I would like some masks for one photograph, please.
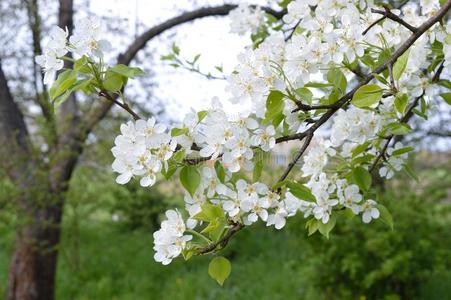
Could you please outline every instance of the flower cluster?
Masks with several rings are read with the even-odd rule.
[[[130,121],[126,124],[122,124],[120,128],[121,134],[115,138],[115,145],[111,150],[115,158],[112,166],[114,171],[120,174],[115,181],[120,184],[127,184],[133,176],[141,176],[140,183],[143,187],[154,185],[156,179],[156,175],[161,171],[163,167],[167,167],[167,162],[172,156],[177,144],[169,134],[165,133],[166,127],[161,124],[155,124],[155,119],[151,118],[147,121],[137,119],[136,123]]]
[[[168,210],[165,214],[167,219],[161,223],[161,228],[153,234],[154,240],[154,249],[156,252],[154,256],[155,260],[165,265],[169,264],[173,259],[181,254],[183,249],[186,247],[186,243],[192,239],[192,235],[184,235],[186,228],[185,222],[184,222],[180,213],[175,210]]]
[[[53,27],[49,33],[50,39],[44,48],[43,55],[38,55],[35,59],[37,64],[38,64],[44,69],[44,83],[48,84],[52,82],[56,74],[56,72],[62,69],[64,65],[64,56],[70,51],[74,52],[81,56],[92,54],[102,58],[104,51],[109,51],[111,47],[109,42],[101,38],[103,34],[101,27],[101,23],[100,19],[93,17],[81,20],[75,24],[74,34],[70,38],[67,28],[64,30],[57,26]]]
[[[372,11],[372,1],[330,0],[290,0],[282,20],[270,20],[261,8],[241,4],[230,13],[232,32],[242,34],[251,30],[253,45],[238,56],[238,64],[227,80],[232,103],[241,105],[241,111],[235,115],[227,114],[216,98],[208,110],[190,112],[179,126],[169,129],[152,118],[143,120],[131,110],[136,120],[123,124],[111,150],[115,158],[111,168],[118,174],[116,182],[124,185],[134,177],[139,178],[141,187],[153,186],[160,173],[167,178],[177,175],[185,189],[184,202],[186,211],[168,210],[159,230],[154,233],[155,260],[166,265],[181,254],[188,258],[193,254],[205,254],[225,245],[233,230],[260,221],[279,230],[285,226],[287,218],[302,213],[311,232],[318,230],[327,236],[342,211],[360,216],[365,224],[377,219],[387,220],[387,210],[375,200],[370,191],[373,173],[389,179],[404,167],[408,152],[413,149],[398,142],[392,146],[395,135],[407,133],[410,129],[406,122],[408,114],[426,115],[427,102],[423,101],[419,112],[413,110],[422,96],[427,100],[437,94],[432,77],[425,74],[450,69],[450,24],[433,26],[406,51],[395,51],[411,36],[410,31],[417,32],[416,27],[402,26],[396,20],[396,15],[418,28],[441,8],[437,0],[404,5],[401,10],[391,10],[395,17],[380,18],[381,11]],[[74,63],[88,68],[87,75],[74,70],[68,71],[69,83],[82,90],[86,82],[92,85],[87,88],[130,111],[129,106],[115,100],[128,79],[142,72],[138,69],[125,66],[106,67],[102,61],[103,52],[109,50],[110,44],[103,39],[99,19],[86,19],[77,24],[72,37],[62,28],[52,28],[44,53],[35,59],[45,70],[44,82],[48,83],[63,66],[68,50],[83,57]],[[277,143],[298,139],[304,143],[277,183],[271,186],[260,181],[261,170],[266,166],[262,156],[271,155]],[[319,139],[316,130],[328,120],[332,123]],[[289,180],[287,176],[293,170],[297,171],[299,180]],[[354,74],[365,79],[356,84]],[[392,65],[388,58],[393,56],[396,60]],[[410,106],[409,98],[417,99]],[[77,81],[78,74],[85,79]],[[248,179],[252,171],[253,181]]]

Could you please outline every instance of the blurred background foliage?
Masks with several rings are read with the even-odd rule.
[[[142,189],[135,181],[125,186],[117,185],[107,163],[109,146],[86,152],[72,180],[65,208],[57,283],[57,299],[390,299],[451,299],[451,236],[449,232],[451,225],[451,168],[448,155],[424,153],[417,155],[415,166],[421,179],[419,183],[401,175],[386,185],[379,199],[392,213],[395,222],[394,231],[380,220],[365,226],[358,217],[340,220],[328,240],[317,234],[308,238],[302,216],[290,219],[287,227],[281,231],[257,225],[245,230],[232,240],[224,253],[232,262],[232,275],[221,289],[207,274],[208,257],[195,258],[187,263],[179,260],[168,266],[163,266],[153,261],[152,233],[159,224],[162,212],[168,207],[184,205],[177,182],[159,184],[149,189]],[[4,293],[7,281],[6,275],[13,244],[15,222],[13,208],[8,206],[8,202],[18,191],[1,175],[0,189],[0,294]]]

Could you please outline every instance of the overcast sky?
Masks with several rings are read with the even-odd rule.
[[[214,73],[214,66],[224,66],[225,74],[229,74],[237,62],[237,56],[250,41],[249,38],[243,37],[230,33],[229,21],[228,17],[212,17],[198,20],[194,22],[177,27],[170,32],[171,38],[158,41],[152,41],[149,46],[156,52],[156,58],[169,53],[172,40],[181,48],[182,57],[192,58],[197,54],[201,54],[200,61],[201,70]],[[156,60],[157,65],[151,67],[155,72],[155,81],[159,84],[154,93],[157,97],[167,103],[166,109],[174,116],[182,118],[191,107],[197,110],[208,107],[212,97],[217,96],[223,101],[231,97],[225,92],[226,82],[219,80],[208,80],[204,77],[185,70],[179,70],[169,66],[167,62]],[[182,12],[209,5],[220,5],[225,1],[198,1],[194,6],[193,1],[185,1],[167,0],[163,1],[151,0],[96,0],[91,2],[90,10],[95,13],[101,15],[115,16],[129,19],[129,33],[136,34],[135,21],[141,22],[149,27],[177,15]],[[265,0],[252,0],[252,4],[266,4]],[[230,108],[232,112],[237,108]],[[111,8],[105,11],[105,7]]]

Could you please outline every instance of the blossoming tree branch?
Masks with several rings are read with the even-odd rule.
[[[103,37],[100,21],[94,18],[86,19],[77,24],[72,37],[64,28],[54,27],[50,33],[50,39],[43,53],[35,59],[44,69],[46,83],[51,85],[50,94],[55,109],[76,91],[97,95],[127,111],[133,119],[120,127],[120,134],[114,140],[112,169],[119,174],[116,180],[118,184],[126,184],[135,177],[143,187],[152,186],[161,176],[168,180],[176,176],[185,190],[185,210],[169,209],[159,231],[154,233],[155,260],[165,265],[181,255],[187,260],[193,256],[216,253],[226,246],[230,239],[243,228],[259,221],[281,230],[287,219],[301,213],[305,219],[309,236],[317,231],[327,236],[341,218],[360,216],[364,224],[379,218],[392,227],[392,217],[386,208],[377,202],[377,194],[371,183],[374,175],[389,179],[402,170],[415,177],[405,160],[413,148],[402,145],[397,137],[410,133],[409,119],[414,115],[425,118],[432,104],[431,99],[439,94],[446,102],[451,103],[449,74],[451,62],[451,26],[447,19],[451,1],[426,0],[405,4],[398,9],[387,6],[377,7],[370,1],[326,0],[286,0],[279,3],[281,13],[243,4],[230,12],[231,32],[243,35],[250,34],[252,42],[238,57],[239,63],[231,74],[217,76],[200,70],[197,64],[199,55],[192,60],[182,59],[179,47],[173,45],[172,53],[162,58],[175,66],[180,66],[210,78],[227,80],[232,103],[250,108],[235,115],[227,114],[216,98],[208,110],[190,112],[178,127],[169,128],[152,118],[144,120],[135,112],[123,93],[128,80],[143,74],[142,69],[120,65],[108,65],[102,57],[112,46]],[[276,182],[260,182],[261,173],[268,168],[262,154],[273,152],[276,144],[301,140],[300,148]],[[231,272],[230,261],[217,255],[210,263],[209,274],[222,285]],[[317,130],[325,124],[329,125],[329,138],[318,137]],[[64,60],[73,60],[73,68],[63,70]],[[289,174],[298,167],[301,176],[297,180]]]

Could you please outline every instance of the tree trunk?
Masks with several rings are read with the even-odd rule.
[[[60,227],[62,212],[61,202],[43,208],[27,207],[28,205],[32,205],[34,199],[21,199],[21,203],[25,204],[23,217],[31,219],[25,220],[25,224],[18,225],[14,253],[10,262],[9,279],[7,294],[7,300],[49,300],[54,299],[56,270],[58,254],[57,247],[60,237]]]

